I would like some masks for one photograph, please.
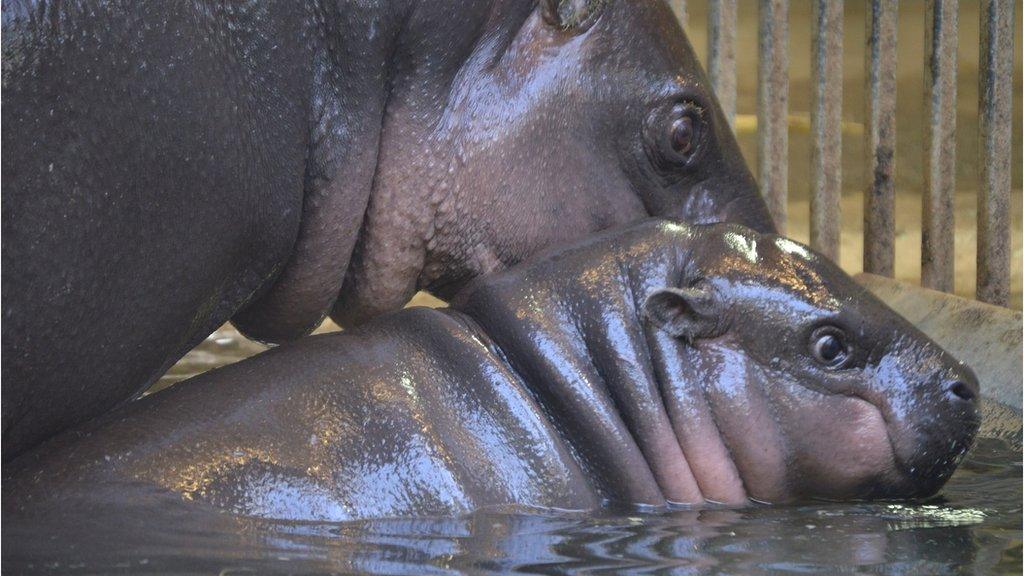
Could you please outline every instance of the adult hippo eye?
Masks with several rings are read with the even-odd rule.
[[[680,169],[690,167],[700,153],[707,129],[702,108],[693,102],[687,101],[675,103],[666,108],[661,108],[650,115],[646,127],[645,144],[650,159],[659,171],[669,174],[678,174]]]
[[[676,153],[683,155],[689,155],[693,149],[693,144],[694,130],[693,119],[689,116],[685,116],[674,121],[671,128],[671,146]]]
[[[829,368],[838,368],[843,366],[850,357],[850,350],[841,331],[832,327],[816,330],[812,338],[812,352],[815,359],[820,363]]]
[[[695,104],[688,102],[674,105],[671,111],[668,138],[669,149],[668,154],[673,164],[688,163],[698,150],[703,131],[703,110]]]

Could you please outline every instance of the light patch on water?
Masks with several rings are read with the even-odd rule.
[[[986,518],[985,512],[974,508],[953,508],[935,505],[917,505],[889,504],[884,507],[885,512],[896,517],[889,519],[888,526],[890,531],[904,530],[920,528],[928,528],[969,526],[982,523]]]
[[[895,531],[925,528],[946,528],[972,526],[984,523],[988,518],[988,514],[981,509],[970,507],[960,508],[938,505],[888,503],[872,507],[868,515],[878,517],[884,520],[888,531]],[[857,509],[824,509],[816,511],[816,516],[820,518],[837,518],[866,515],[865,511]]]

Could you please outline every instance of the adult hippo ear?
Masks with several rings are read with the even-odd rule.
[[[564,30],[575,32],[583,32],[593,24],[601,14],[602,10],[607,4],[609,0],[541,0],[541,9],[545,21]]]
[[[724,311],[713,287],[707,283],[701,283],[692,287],[680,288],[667,287],[656,290],[647,297],[643,305],[644,314],[656,326],[673,337],[692,342],[698,339],[713,337],[722,334],[723,316]]]

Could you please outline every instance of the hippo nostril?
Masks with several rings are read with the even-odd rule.
[[[964,382],[957,380],[947,387],[947,392],[964,401],[973,401],[975,397],[974,391]]]

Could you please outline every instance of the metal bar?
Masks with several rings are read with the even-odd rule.
[[[981,27],[979,95],[981,179],[978,203],[977,242],[977,298],[982,301],[1003,306],[1008,305],[1010,278],[1010,237],[1009,200],[1011,181],[1011,139],[1013,90],[1012,85],[1014,49],[1014,0],[983,0],[981,6]]]
[[[688,22],[687,4],[687,0],[672,0],[671,5],[679,21],[681,27],[685,28]]]
[[[788,0],[761,0],[759,12],[759,63],[758,86],[758,167],[761,190],[779,232],[784,234],[786,229],[788,158],[787,112],[788,106]]]
[[[812,7],[812,17],[814,28],[812,42],[812,78],[813,92],[811,116],[812,146],[812,193],[810,201],[810,242],[812,247],[834,261],[839,261],[841,226],[842,138],[843,28],[843,3],[832,0],[815,0]]]
[[[732,128],[735,123],[736,99],[736,78],[735,55],[737,14],[736,9],[736,0],[710,0],[709,6],[708,41],[708,67],[712,86],[723,112]]]
[[[948,292],[954,289],[954,223],[953,204],[955,188],[955,133],[958,0],[928,0],[925,29],[925,105],[928,117],[925,129],[925,188],[922,223],[922,284],[926,287]]]
[[[864,198],[864,254],[863,265],[866,272],[893,277],[895,257],[895,177],[896,123],[896,58],[898,18],[898,0],[871,0],[867,19],[866,78],[866,125],[865,135],[866,165],[870,178]]]

